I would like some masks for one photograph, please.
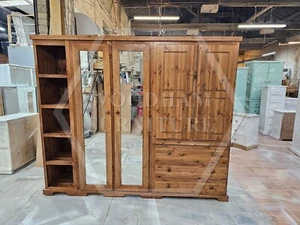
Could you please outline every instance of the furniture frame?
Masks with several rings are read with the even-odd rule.
[[[144,37],[108,36],[104,37],[94,36],[45,36],[33,35],[37,76],[39,104],[45,174],[45,196],[61,192],[70,195],[102,194],[106,196],[138,195],[143,197],[158,198],[166,196],[204,198],[213,198],[223,201],[228,201],[227,188],[231,132],[236,71],[240,37]],[[120,94],[119,51],[143,51],[143,173],[142,185],[122,185],[121,180],[122,173],[121,162],[121,115],[120,97],[114,97]],[[105,126],[106,130],[106,163],[107,183],[103,185],[86,185],[86,173],[82,110],[82,99],[79,51],[103,51],[104,63]],[[174,93],[174,105],[163,103]],[[178,129],[174,130],[172,126],[172,118]]]

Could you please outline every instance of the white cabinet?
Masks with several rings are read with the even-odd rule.
[[[286,98],[285,99],[285,108],[283,109],[288,110],[296,110],[297,108],[297,98],[294,98],[288,97]]]
[[[274,114],[273,110],[284,110],[285,104],[286,86],[281,86],[269,85],[263,87],[262,92],[260,108],[260,113],[259,132],[264,135],[270,135],[272,127],[273,116]]]
[[[232,132],[232,139],[231,139],[233,146],[246,150],[257,148],[258,144],[258,138],[259,120],[260,116],[256,114],[235,113],[233,117]]]
[[[270,135],[273,138],[277,140],[284,140],[288,141],[292,140],[293,136],[294,124],[295,119],[295,115],[296,111],[290,110],[274,110],[274,114],[272,122],[272,127]]]
[[[29,67],[17,65],[9,64],[1,64],[0,67],[0,86],[36,86],[36,79],[35,70],[33,67]]]
[[[36,91],[36,87],[17,87],[18,98],[19,102],[19,111],[22,113],[37,113],[37,100]]]
[[[37,138],[39,125],[39,118],[37,113],[19,113],[0,117],[0,174],[12,174],[16,170],[30,162],[35,159],[37,142]]]
[[[291,150],[296,154],[299,156],[300,156],[300,98],[298,98],[297,105],[295,120],[294,127],[293,140]]]

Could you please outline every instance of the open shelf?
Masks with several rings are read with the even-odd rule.
[[[44,137],[45,154],[46,158],[46,164],[49,165],[72,165],[72,155],[71,140],[67,138],[62,138]]]
[[[63,165],[67,166],[68,165],[72,166],[73,164],[72,159],[70,156],[69,158],[65,157],[63,158],[65,159],[59,158],[47,161],[46,164],[47,165]]]
[[[53,133],[64,134],[65,132],[68,133],[70,132],[70,121],[69,110],[67,109],[42,109],[43,127],[43,132],[44,134],[49,133]]]
[[[44,109],[69,109],[69,104],[45,104],[41,105],[41,108]]]
[[[66,74],[66,58],[65,47],[63,46],[43,46],[37,45],[36,48],[38,64],[38,74]]]
[[[47,165],[46,168],[48,180],[48,186],[51,187],[68,187],[72,188],[74,187],[73,174],[72,166],[66,165]]]
[[[56,132],[52,132],[44,133],[43,136],[46,137],[62,138],[71,138],[71,135],[69,131],[67,132],[62,131],[58,131]]]
[[[41,74],[37,77],[42,78],[54,78],[57,79],[55,78],[67,79],[67,75],[65,74]]]
[[[39,83],[41,92],[40,93],[41,99],[40,97],[41,105],[48,104],[67,104],[68,102],[68,89],[67,79],[44,78],[43,78],[39,78]]]

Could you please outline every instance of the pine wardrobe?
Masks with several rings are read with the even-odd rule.
[[[235,83],[240,37],[151,37],[119,36],[51,36],[33,35],[37,73],[37,77],[44,166],[45,184],[44,194],[65,193],[69,195],[84,195],[95,193],[112,196],[138,195],[143,197],[156,198],[167,196],[205,198],[213,198],[223,201],[228,201],[227,188]],[[98,94],[94,96],[99,105],[98,118],[103,124],[97,135],[87,140],[85,136],[84,114],[86,109],[83,97],[83,79],[86,73],[81,58],[83,54],[89,56],[92,51],[92,64],[87,61],[86,66],[96,68],[91,74],[99,73],[103,83],[97,87]],[[129,76],[140,76],[142,91],[142,102],[138,107],[138,116],[133,119],[125,115],[131,111],[124,108],[128,106],[133,108],[134,98],[123,99],[122,92],[123,88],[122,79],[129,80]],[[141,145],[134,141],[126,147],[121,144],[125,139],[136,140],[135,131],[130,131],[124,137],[123,124],[127,122],[135,128],[137,123],[143,127],[140,133]],[[88,162],[91,158],[95,159],[94,176],[100,182],[87,182],[88,178],[87,172],[92,165]],[[97,141],[98,137],[103,139],[102,144],[93,144],[95,156],[87,157],[87,141]],[[127,182],[125,173],[131,178],[141,177],[138,183]],[[123,154],[132,154],[140,149],[139,156],[134,156],[124,159]],[[124,70],[138,64],[141,69]],[[131,169],[125,166],[124,161],[133,163]],[[128,60],[127,66],[122,62],[122,60]],[[92,84],[91,93],[96,92]],[[133,83],[132,96],[136,87]],[[141,166],[137,165],[140,156]],[[97,155],[97,149],[103,153]],[[127,52],[134,52],[130,56]],[[124,73],[127,77],[120,77]]]

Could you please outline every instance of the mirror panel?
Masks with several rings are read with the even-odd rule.
[[[121,110],[121,171],[122,169],[121,178],[121,185],[142,185],[143,161],[143,73],[142,75],[143,67],[143,52],[137,51],[122,51],[119,53],[120,63]]]
[[[103,51],[80,51],[80,58],[81,80],[82,89],[83,113],[84,130],[85,154],[86,178],[86,184],[101,185],[107,184],[106,159],[106,140],[104,112],[104,78]]]

